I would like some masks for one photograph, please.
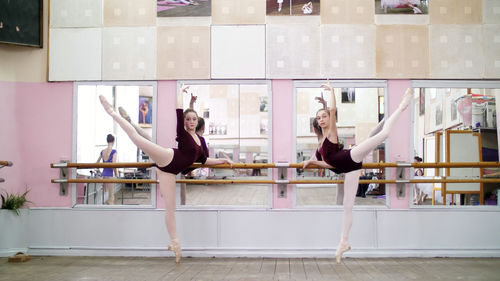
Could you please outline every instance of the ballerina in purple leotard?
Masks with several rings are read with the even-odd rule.
[[[159,181],[159,186],[164,199],[166,212],[165,217],[165,222],[171,241],[168,248],[174,252],[176,257],[176,262],[180,261],[182,255],[180,243],[177,235],[175,215],[176,201],[176,174],[183,171],[195,162],[199,162],[210,165],[222,164],[227,163],[232,165],[232,161],[228,159],[221,159],[207,158],[204,153],[199,137],[195,132],[198,120],[197,114],[193,109],[188,109],[183,112],[183,94],[187,92],[188,86],[183,85],[177,98],[177,136],[178,148],[164,148],[152,142],[139,134],[135,128],[125,119],[119,115],[103,96],[100,96],[101,103],[106,111],[119,125],[139,148],[146,153],[155,164]]]
[[[330,110],[320,109],[317,113],[316,118],[321,129],[319,136],[319,146],[314,159],[302,162],[304,168],[312,164],[330,169],[336,173],[345,173],[343,202],[344,210],[341,240],[337,248],[336,257],[336,261],[340,263],[342,254],[350,249],[348,238],[352,223],[354,199],[357,190],[362,163],[363,158],[365,157],[387,138],[391,129],[400,115],[408,106],[413,96],[413,91],[411,88],[407,89],[399,106],[391,116],[381,121],[367,139],[351,149],[343,149],[339,147],[335,114],[336,110],[335,94],[332,87],[329,83],[328,85],[320,85],[330,91],[332,96],[331,100],[332,104]]]

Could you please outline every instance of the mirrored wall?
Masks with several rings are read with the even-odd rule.
[[[190,106],[191,94],[197,98],[193,108],[204,121],[204,129],[197,133],[206,139],[210,158],[229,158],[235,162],[246,163],[266,163],[271,162],[270,139],[271,131],[271,99],[270,86],[267,81],[261,82],[194,82],[186,81],[184,85],[189,85],[188,94],[184,96],[183,102],[185,109]],[[271,184],[235,184],[227,185],[181,184],[180,189],[180,204],[188,206],[271,206]],[[195,179],[248,179],[255,180],[271,178],[271,169],[217,169],[201,168],[193,171],[185,177]]]
[[[348,148],[366,139],[371,130],[383,119],[385,110],[384,100],[386,87],[384,82],[367,83],[363,82],[349,82],[339,83],[331,83],[334,88],[337,108],[337,122],[339,143]],[[294,87],[296,124],[295,129],[296,140],[295,149],[297,163],[311,159],[318,148],[319,140],[314,130],[313,123],[316,118],[317,111],[325,107],[318,101],[317,97],[324,97],[327,106],[331,106],[331,93],[320,87],[321,82],[297,82]],[[297,184],[295,195],[295,203],[296,207],[311,206],[318,206],[341,205],[343,193],[336,184]],[[386,192],[385,185],[371,184],[359,184],[355,205],[386,205]],[[296,179],[340,179],[339,175],[327,169],[296,169]],[[385,162],[385,144],[380,144],[363,162]],[[362,179],[385,179],[384,169],[367,169],[362,172]]]
[[[132,124],[150,136],[152,141],[156,141],[156,83],[150,82],[111,82],[107,83],[74,83],[74,139],[73,162],[84,163],[107,162],[149,162],[149,157],[140,150],[104,110],[98,99],[101,94],[112,104],[116,111],[121,107],[127,114]],[[74,188],[74,205],[109,206],[123,205],[128,207],[145,205],[152,206],[155,199],[155,186],[148,184],[89,184],[76,184]],[[154,178],[154,168],[120,168],[116,169],[78,169],[75,178],[109,178],[132,179],[149,179]]]
[[[482,83],[474,81],[469,82],[438,81],[434,82],[416,82],[415,98],[413,114],[413,147],[414,161],[433,162],[463,162],[498,161],[497,107],[496,100],[500,93],[500,85],[492,85],[488,82]],[[414,185],[411,203],[415,206],[499,206],[498,198],[499,184],[495,183],[473,183],[459,184],[421,183]],[[496,168],[471,168],[433,169],[414,169],[414,178],[496,178],[500,177],[500,170]]]

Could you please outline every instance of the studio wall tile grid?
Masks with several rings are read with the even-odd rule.
[[[321,0],[320,4],[321,6],[321,24],[373,24],[374,22],[375,5],[373,0],[351,0],[347,1],[343,0]]]
[[[266,71],[265,67],[266,57],[266,39],[265,35],[266,31],[264,25],[243,25],[241,26],[211,26],[211,77],[215,79],[247,78],[250,79],[262,79],[266,77]]]
[[[90,80],[101,80],[101,60],[102,50],[101,46],[102,36],[102,32],[101,28],[50,28],[49,71],[49,81],[67,81]]]
[[[320,75],[320,30],[319,26],[292,24],[278,24],[272,25],[268,24],[266,34],[267,38],[266,43],[267,67],[267,78],[318,78]]]
[[[483,0],[483,23],[486,24],[500,24],[500,1],[498,0]]]
[[[266,16],[266,2],[261,0],[241,0],[237,1],[231,0],[212,0],[212,24],[217,25],[226,24],[265,24]]]
[[[104,26],[156,26],[156,13],[157,15],[156,1],[120,0],[103,0],[104,2],[103,8]]]
[[[483,44],[484,58],[485,69],[484,78],[497,79],[500,77],[500,24],[488,24],[483,26]]]
[[[433,0],[429,2],[430,24],[482,24],[482,0]]]
[[[484,74],[482,25],[430,25],[430,78],[450,78],[454,79],[469,78],[483,78]]]
[[[158,50],[157,51],[157,78],[166,80],[171,79],[210,79],[210,27],[188,27],[178,26],[174,27],[160,26],[157,29]]]
[[[103,80],[152,80],[156,79],[156,71],[157,67],[156,60],[156,27],[104,27],[103,32],[102,75]]]
[[[50,0],[50,27],[54,28],[69,27],[98,27],[102,26],[102,0]]]
[[[337,25],[321,25],[321,77],[349,78],[376,78],[375,65],[375,49],[372,47],[375,46],[375,25],[349,25],[341,24]]]
[[[399,25],[382,25],[377,26],[376,37],[376,64],[377,78],[424,78],[428,77],[428,61],[429,55],[428,34],[428,30],[426,26]]]
[[[172,28],[156,27],[156,1],[112,0],[51,0],[50,26],[49,77],[50,81],[65,80],[151,79],[288,78],[321,78],[328,77],[357,78],[442,78],[456,79],[473,78],[500,78],[500,30],[500,0],[429,0],[430,25],[417,26],[399,25],[374,25],[374,6],[372,0],[321,0],[321,25],[311,24],[265,24],[266,2],[261,0],[212,0],[212,27],[185,26]],[[120,27],[118,37],[110,31],[107,27]],[[121,48],[115,43],[120,40]],[[173,37],[174,43],[168,43]]]

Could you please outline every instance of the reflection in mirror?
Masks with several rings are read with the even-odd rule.
[[[120,106],[128,114],[131,123],[154,141],[155,137],[154,127],[155,91],[155,85],[150,84],[136,83],[138,85],[112,84],[76,84],[76,162],[80,163],[107,162],[147,162],[150,158],[136,147],[125,133],[104,111],[99,101],[99,95],[103,95],[113,105],[116,111]],[[149,184],[92,184],[76,184],[76,204],[91,205],[152,205],[152,193],[155,189]],[[111,178],[134,179],[149,179],[154,177],[152,168],[119,168],[117,169],[83,169],[77,171],[77,178]]]
[[[498,161],[498,148],[496,106],[496,95],[500,94],[500,89],[450,88],[421,88],[415,90],[413,141],[413,150],[416,162],[469,162],[488,161]],[[412,205],[498,205],[498,184],[494,183],[474,184],[446,184],[421,183],[414,185]],[[500,170],[491,168],[480,169],[476,168],[432,169],[414,169],[414,178],[431,178],[435,177],[462,178],[500,177]]]
[[[241,163],[268,163],[269,159],[270,96],[267,83],[257,84],[220,84],[190,85],[188,92],[197,98],[193,108],[203,120],[205,125],[204,130],[200,127],[197,133],[205,138],[209,152],[209,156],[213,158],[228,158]],[[265,206],[269,205],[270,184],[198,185],[192,184],[186,185],[180,187],[181,205],[226,205]],[[203,168],[197,169],[186,175],[187,178],[200,179],[249,179],[253,180],[268,179],[271,175],[269,169],[214,169]],[[191,95],[184,95],[184,102],[185,109],[190,103]]]
[[[383,119],[384,109],[384,88],[335,88],[337,111],[337,122],[339,143],[348,148],[366,139],[370,131],[375,128],[379,121]],[[323,96],[327,105],[331,105],[331,96],[329,92],[321,88],[296,88],[296,151],[297,163],[311,159],[318,147],[318,138],[315,133],[313,124],[317,113],[324,106],[314,98]],[[325,205],[342,205],[343,189],[335,184],[297,184],[296,189],[296,206]],[[355,205],[385,205],[385,186],[376,184],[359,184]],[[339,175],[327,169],[296,169],[296,179],[339,179]],[[367,163],[385,161],[385,144],[381,144],[363,160]],[[372,169],[362,171],[361,179],[384,178],[384,170]]]

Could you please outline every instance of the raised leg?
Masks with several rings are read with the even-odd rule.
[[[351,150],[351,156],[353,161],[360,163],[366,155],[372,151],[387,138],[391,130],[395,123],[398,119],[399,115],[407,108],[410,102],[413,97],[413,90],[410,88],[408,88],[398,108],[392,115],[388,117],[384,124],[382,129],[379,133],[375,135],[370,137],[356,146]]]
[[[130,138],[134,144],[142,150],[159,166],[166,166],[172,161],[174,152],[171,148],[164,148],[141,136],[131,124],[114,111],[113,107],[109,104],[107,100],[101,95],[99,98],[105,110],[118,124],[126,133]]]
[[[120,107],[118,108],[120,116],[126,120],[132,125],[139,135],[152,142],[152,136],[148,134],[145,130],[136,124],[132,122],[130,117],[126,111],[123,107]]]

